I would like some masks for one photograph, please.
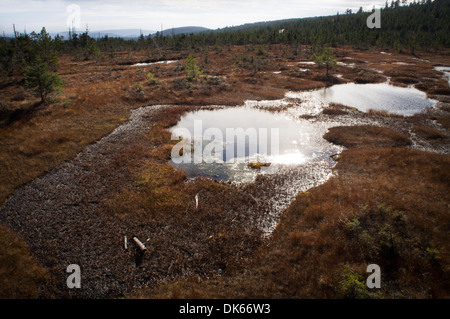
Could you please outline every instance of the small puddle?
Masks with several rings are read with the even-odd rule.
[[[403,88],[394,86],[386,83],[372,84],[361,84],[350,83],[346,84],[341,84],[315,91],[311,94],[323,102],[331,103],[337,103],[356,108],[361,111],[366,112],[370,110],[375,110],[384,111],[405,116],[410,116],[421,112],[430,107],[434,106],[437,101],[426,98],[426,94],[412,87]]]
[[[413,63],[399,62],[394,62],[391,64],[398,65],[406,65],[404,66],[415,65]]]
[[[447,78],[449,86],[450,86],[450,67],[435,67],[435,70],[441,72],[443,72],[445,77]]]
[[[287,66],[291,66],[290,67],[302,65],[306,67],[307,66],[312,66],[316,64],[314,61],[300,61],[296,62],[291,62],[287,64]]]
[[[131,67],[137,67],[146,66],[162,64],[169,64],[177,62],[176,60],[170,60],[166,61],[162,61],[147,63],[139,63],[131,65]]]
[[[337,62],[338,67],[339,66],[350,67],[355,67],[356,65],[355,63],[351,63]]]

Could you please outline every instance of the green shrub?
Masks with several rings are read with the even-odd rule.
[[[368,289],[363,276],[357,273],[350,270],[347,263],[343,272],[343,279],[339,283],[339,290],[341,294],[344,298],[355,299],[366,299],[370,297]]]
[[[430,257],[434,260],[440,260],[441,258],[439,254],[439,250],[435,248],[432,248],[428,247],[427,246],[426,251]]]
[[[142,93],[144,90],[143,85],[140,83],[136,83],[135,85],[135,89],[137,93]]]
[[[265,50],[263,46],[259,46],[258,50],[257,51],[257,55],[260,56],[265,56],[267,55],[267,51]]]
[[[53,93],[57,93],[61,91],[62,86],[64,85],[64,80],[60,78],[57,74],[48,71],[48,64],[44,62],[40,59],[36,59],[26,68],[25,73],[25,87],[31,90],[38,95],[41,99],[41,103],[45,103],[49,95]]]
[[[202,73],[199,68],[196,61],[194,54],[191,54],[187,57],[185,69],[186,73],[186,78],[191,81],[197,81],[198,79],[198,75],[199,77]]]
[[[360,232],[361,230],[361,224],[358,218],[355,218],[350,221],[347,222],[347,227],[350,232],[354,234],[356,234]]]
[[[154,85],[158,85],[159,83],[159,82],[155,77],[153,73],[149,72],[148,73],[146,78],[149,84]]]

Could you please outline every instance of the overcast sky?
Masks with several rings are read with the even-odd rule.
[[[39,31],[44,25],[49,32],[59,32],[68,30],[67,23],[79,23],[81,30],[86,29],[86,24],[91,31],[126,29],[160,30],[162,25],[164,29],[175,27],[188,26],[202,26],[213,29],[253,22],[327,15],[342,13],[348,8],[355,10],[362,6],[366,11],[376,7],[384,6],[386,0],[286,0],[282,1],[268,0],[126,0],[84,0],[80,1],[70,0],[0,0],[0,32],[12,33],[12,25],[15,24],[17,31]]]

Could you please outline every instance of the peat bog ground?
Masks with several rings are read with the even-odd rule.
[[[448,213],[449,127],[449,89],[447,77],[435,67],[450,65],[449,52],[404,54],[338,48],[335,53],[339,62],[327,80],[323,70],[310,61],[310,48],[273,45],[262,51],[256,46],[211,47],[194,53],[203,75],[196,81],[185,81],[184,63],[189,52],[165,52],[164,59],[177,62],[132,66],[154,60],[145,52],[122,52],[109,56],[102,61],[74,61],[68,56],[62,56],[58,74],[66,81],[62,94],[47,104],[36,106],[36,99],[21,87],[23,80],[19,75],[1,78],[0,177],[0,235],[5,243],[0,250],[2,281],[0,295],[5,297],[76,298],[320,298],[355,297],[420,298],[449,297],[449,239],[450,222]],[[168,129],[176,124],[182,115],[195,110],[241,106],[246,104],[329,127],[323,138],[344,150],[327,164],[316,163],[270,176],[260,175],[252,184],[239,185],[204,178],[188,179],[185,173],[169,165],[172,142]],[[407,117],[380,111],[361,112],[348,106],[333,103],[311,113],[301,111],[303,100],[288,97],[287,92],[307,91],[338,83],[382,83],[387,81],[401,87],[414,86],[438,102],[426,112]],[[368,263],[378,263],[383,270],[383,288],[376,293],[360,287]],[[68,264],[81,265],[83,290],[68,290],[66,284]],[[142,255],[131,241],[136,235],[149,249]],[[263,236],[267,225],[277,225],[270,237]],[[272,100],[284,103],[246,102]]]

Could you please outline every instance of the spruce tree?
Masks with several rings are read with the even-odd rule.
[[[63,85],[64,85],[64,81],[56,74],[48,71],[48,64],[41,59],[37,58],[29,65],[27,67],[25,71],[25,87],[31,90],[37,94],[41,99],[41,103],[45,103],[49,95],[56,92],[60,91]]]

